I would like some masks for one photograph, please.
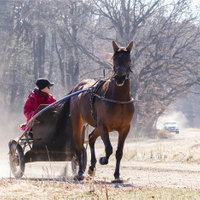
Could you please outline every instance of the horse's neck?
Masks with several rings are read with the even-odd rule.
[[[114,99],[120,101],[127,101],[131,99],[129,99],[130,97],[130,84],[129,80],[126,80],[123,86],[117,86],[114,80],[110,82],[108,90],[108,97],[109,95],[111,99]]]

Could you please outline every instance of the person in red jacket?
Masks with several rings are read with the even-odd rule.
[[[49,93],[50,88],[55,84],[49,82],[47,79],[43,78],[36,80],[36,82],[37,88],[30,93],[25,103],[24,108],[24,114],[27,119],[27,122],[21,125],[20,124],[20,129],[25,132],[26,126],[28,122],[36,113],[37,109],[40,104],[50,104],[55,102],[56,101],[52,95],[50,94]]]

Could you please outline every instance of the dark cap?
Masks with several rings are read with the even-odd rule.
[[[41,90],[45,88],[46,87],[50,87],[54,85],[54,83],[50,83],[47,79],[43,78],[38,79],[36,82],[37,87],[38,85],[39,90]]]

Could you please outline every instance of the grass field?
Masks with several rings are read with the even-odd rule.
[[[12,180],[0,179],[0,199],[92,199],[141,199],[200,199],[200,190],[186,189],[188,188],[182,189],[158,188],[156,187],[140,187],[136,188],[131,184],[110,184],[103,182],[99,182],[87,181],[79,183],[74,181],[70,182],[47,180],[43,181],[39,180]]]

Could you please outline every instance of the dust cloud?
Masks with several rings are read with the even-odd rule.
[[[10,114],[6,111],[2,111],[0,115],[0,167],[0,178],[5,177],[9,177],[10,175],[9,158],[8,153],[9,151],[8,144],[11,139],[17,139],[21,134],[19,126],[21,123],[25,122],[25,118],[23,115],[23,113],[14,114]]]
[[[157,123],[156,125],[157,129],[163,129],[163,124],[167,121],[176,121],[179,125],[180,130],[183,129],[188,128],[188,121],[184,114],[181,112],[167,111],[169,112],[164,113],[164,115],[159,118]]]

